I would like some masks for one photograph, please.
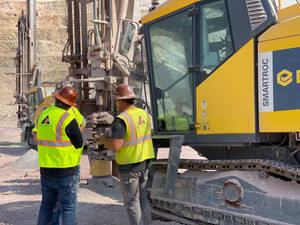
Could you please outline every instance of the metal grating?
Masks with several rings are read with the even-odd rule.
[[[261,0],[246,0],[247,10],[248,8],[248,13],[250,21],[252,31],[253,31],[263,23],[267,20],[267,15]]]

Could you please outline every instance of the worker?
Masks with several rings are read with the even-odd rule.
[[[84,130],[86,125],[86,121],[82,114],[79,111],[75,106],[71,106],[68,110],[69,113],[74,115],[79,127],[82,134]],[[57,225],[61,224],[59,222],[61,215],[61,206],[59,201],[57,201],[57,203],[53,211],[52,225]],[[55,92],[57,92],[57,93],[63,88],[68,87],[72,87],[72,85],[69,81],[65,80],[64,81],[58,82],[55,88]],[[80,182],[80,163],[78,166],[78,171],[77,176],[78,174],[78,179]],[[33,132],[36,131],[36,126],[33,130]]]
[[[79,127],[82,134],[85,128],[86,122],[86,121],[82,114],[79,111],[75,106],[71,106],[68,110],[67,112],[74,115]],[[59,201],[57,201],[56,205],[53,210],[52,225],[58,225],[61,223],[59,223],[61,215],[61,205]],[[61,81],[56,85],[55,92],[59,92],[62,88],[68,87],[72,87],[72,85],[70,82],[66,81]],[[78,179],[80,182],[80,163],[78,166],[78,171],[77,173]],[[79,186],[79,181],[78,184]]]
[[[80,161],[83,144],[83,138],[77,122],[75,116],[67,111],[72,106],[76,106],[76,100],[77,94],[75,89],[71,87],[66,87],[61,89],[58,93],[54,93],[55,99],[55,105],[44,110],[36,120],[36,125],[33,134],[37,141],[38,145],[39,162],[41,178],[42,201],[39,213],[38,221],[38,225],[45,225],[50,224],[52,220],[53,209],[58,199],[62,208],[62,221],[63,225],[76,225],[77,202],[78,178],[78,166]]]
[[[86,122],[86,121],[82,114],[79,111],[75,106],[71,106],[68,110],[67,112],[74,115],[77,122],[79,126],[79,127],[82,134],[85,128]],[[57,201],[56,205],[53,210],[52,225],[57,225],[61,224],[59,222],[61,215],[62,211],[61,210],[61,205],[59,201]],[[80,163],[78,166],[77,178],[79,182],[78,183],[79,186],[80,178]]]
[[[83,133],[84,130],[86,125],[86,121],[82,114],[79,111],[75,106],[71,106],[68,111],[70,114],[73,113],[76,119],[82,133]],[[63,80],[63,81],[57,83],[55,88],[55,92],[59,92],[62,88],[68,87],[72,87],[72,83],[67,80]]]
[[[134,93],[131,87],[125,84],[120,84],[116,90],[116,102],[117,108],[120,113],[114,120],[112,124],[112,135],[110,138],[103,136],[99,136],[98,141],[108,149],[116,153],[115,159],[118,165],[121,190],[124,198],[124,204],[127,210],[129,221],[131,225],[149,225],[151,222],[150,206],[146,196],[146,185],[148,178],[150,160],[154,158],[154,151],[152,142],[149,117],[147,113],[143,110],[134,106],[134,101],[137,97]]]

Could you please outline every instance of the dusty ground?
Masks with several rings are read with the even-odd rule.
[[[16,121],[11,118],[1,125],[0,132],[0,225],[32,225],[36,224],[41,199],[39,169],[15,169],[15,161],[26,152],[26,148],[20,144],[20,132],[16,127]],[[99,180],[90,179],[88,159],[84,155],[81,165],[81,181],[79,193],[79,201],[78,224],[83,225],[109,224],[110,225],[129,225],[124,207],[122,205],[122,197],[120,192],[118,183],[112,188],[107,187]],[[169,225],[177,223],[171,222],[164,222],[155,220],[153,224]]]
[[[0,112],[0,225],[32,225],[36,224],[41,198],[39,169],[16,169],[18,160],[28,151],[20,142],[20,130],[16,127],[17,121],[15,114],[16,108],[13,98],[13,79],[8,79],[8,76],[0,76],[0,101],[2,106]],[[90,179],[88,158],[84,154],[81,164],[81,181],[79,193],[79,211],[78,215],[79,225],[94,225],[98,224],[113,225],[129,225],[126,213],[122,203],[122,197],[120,192],[118,183],[112,188],[108,188],[99,180]],[[198,155],[190,151],[185,151],[181,158],[196,158]],[[172,222],[164,222],[155,220],[152,225],[178,225],[178,223]],[[168,152],[164,150],[159,150],[159,158],[167,158]],[[25,167],[30,167],[30,164]]]
[[[12,76],[0,74],[0,102],[1,106],[0,115],[0,225],[36,225],[41,198],[39,170],[37,169],[16,169],[17,165],[20,165],[20,157],[24,167],[24,153],[29,152],[20,142],[20,131],[17,127],[17,120],[15,112],[17,108],[14,102],[14,80]],[[122,204],[122,197],[120,192],[118,183],[112,188],[108,188],[99,180],[90,179],[89,170],[89,165],[87,156],[83,156],[81,164],[81,181],[79,193],[79,200],[78,225],[94,225],[98,224],[113,225],[129,225],[127,218],[126,212]],[[165,225],[178,224],[173,222],[167,223],[155,220],[152,224]],[[27,168],[31,165],[26,165]]]
[[[1,111],[0,124],[0,225],[32,225],[36,224],[39,209],[41,200],[40,182],[39,169],[16,169],[17,165],[21,165],[27,168],[31,166],[24,163],[24,153],[29,152],[20,142],[20,131],[16,125],[17,123],[13,111],[16,107],[12,104],[5,104]],[[126,212],[122,204],[122,196],[120,192],[118,181],[113,188],[106,187],[100,179],[91,179],[89,172],[89,163],[86,155],[84,155],[81,164],[81,183],[78,198],[79,202],[78,225],[94,225],[98,224],[113,225],[129,225],[127,218]],[[156,225],[174,225],[179,224],[174,222],[164,222],[156,220],[151,224]],[[4,100],[4,95],[0,96]],[[162,156],[167,156],[167,154],[162,154]]]
[[[25,0],[0,0],[0,23],[2,30],[0,37],[0,103],[1,107],[0,112],[0,225],[31,225],[36,224],[41,198],[39,169],[17,169],[15,163],[22,155],[28,151],[20,142],[20,130],[16,127],[17,122],[16,115],[17,107],[14,102],[15,78],[13,72],[15,72],[13,58],[15,57],[17,44],[17,20],[21,14],[21,10],[25,8]],[[79,195],[79,203],[78,224],[83,225],[103,224],[112,225],[122,224],[123,225],[129,225],[124,207],[122,205],[122,197],[120,192],[118,183],[112,188],[108,188],[99,180],[92,180],[89,174],[89,164],[86,156],[84,156],[81,165],[81,181]],[[38,59],[43,68],[44,75],[48,77],[44,80],[56,80],[61,74],[65,75],[67,65],[60,62],[61,60],[61,52],[66,40],[65,13],[65,7],[64,0],[45,1],[40,0],[37,5],[37,50]],[[151,0],[144,0],[140,2],[144,12],[146,12]],[[169,225],[178,223],[171,222],[167,223],[159,221],[154,221],[153,224]],[[167,153],[161,154],[166,157]]]
[[[16,169],[15,163],[27,150],[20,142],[20,130],[16,127],[17,122],[16,115],[17,108],[14,97],[15,87],[14,65],[13,60],[15,53],[17,36],[16,35],[17,30],[16,26],[17,20],[20,15],[21,10],[25,8],[25,1],[0,0],[0,24],[5,29],[0,36],[0,66],[1,70],[0,77],[0,185],[0,225],[31,225],[36,224],[41,198],[39,169]],[[120,192],[118,183],[112,188],[108,188],[99,180],[91,180],[89,174],[89,164],[86,156],[84,155],[81,168],[81,181],[79,195],[79,201],[78,224],[83,225],[103,224],[112,225],[129,225],[127,218],[126,212],[122,204],[122,197]],[[38,57],[48,78],[44,80],[55,80],[56,71],[60,71],[62,65],[65,69],[68,67],[60,62],[62,48],[65,42],[65,31],[63,18],[65,13],[63,0],[48,2],[38,4]],[[166,223],[159,221],[154,221],[153,224],[177,224],[175,223]],[[146,3],[151,0],[145,0]]]

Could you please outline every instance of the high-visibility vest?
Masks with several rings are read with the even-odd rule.
[[[76,107],[73,106],[69,108],[67,112],[74,115],[77,122],[80,128],[81,127],[86,125],[86,121],[82,114],[79,111]],[[34,120],[35,125],[33,129],[31,130],[34,132],[38,131],[37,130],[36,119],[40,118],[39,117],[39,115],[35,118],[35,122]]]
[[[73,106],[69,108],[67,112],[69,112],[71,114],[73,113],[77,122],[80,128],[81,127],[86,125],[86,121],[82,114],[79,111],[76,107]]]
[[[117,164],[121,165],[125,165],[130,164],[141,162],[147,159],[151,159],[155,157],[154,154],[153,144],[152,142],[150,125],[149,118],[147,114],[144,110],[134,107],[129,109],[117,116],[117,117],[121,119],[125,122],[126,126],[126,132],[124,140],[123,145],[120,150],[116,154],[116,160]]]
[[[36,120],[37,128],[38,149],[39,157],[39,166],[49,168],[67,168],[76,166],[80,163],[82,148],[76,149],[72,144],[70,140],[65,131],[65,129],[70,122],[75,118],[73,115],[62,109],[57,107],[50,107],[43,111],[40,115]]]

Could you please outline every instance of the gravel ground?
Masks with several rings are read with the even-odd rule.
[[[36,166],[36,162],[28,160],[31,153],[20,142],[20,135],[21,131],[17,127],[17,120],[16,115],[17,107],[13,98],[15,89],[14,78],[12,75],[0,74],[0,103],[1,107],[0,114],[0,225],[36,225],[38,213],[41,201],[40,180],[39,170]],[[81,165],[81,180],[78,198],[79,203],[78,220],[78,225],[94,225],[98,224],[113,225],[129,225],[125,209],[122,203],[122,195],[121,195],[118,182],[115,182],[115,186],[111,188],[106,187],[100,179],[91,179],[89,172],[89,163],[86,155],[83,155]],[[178,223],[172,222],[166,222],[155,220],[151,225],[179,225]],[[162,158],[166,158],[168,154],[167,148],[158,153]]]
[[[0,225],[32,225],[36,224],[39,209],[41,200],[40,182],[39,169],[16,169],[19,168],[35,168],[35,162],[30,162],[28,158],[31,153],[24,146],[20,144],[20,131],[16,126],[16,120],[12,117],[6,117],[4,122],[2,121],[0,127]],[[106,187],[101,179],[91,179],[89,172],[89,163],[86,155],[84,155],[81,164],[81,180],[78,198],[79,203],[78,222],[79,225],[94,225],[98,224],[113,225],[129,225],[125,209],[122,203],[122,197],[117,180],[115,180],[115,186],[110,188]],[[155,220],[151,225],[178,225],[178,223],[172,222],[166,222]]]

